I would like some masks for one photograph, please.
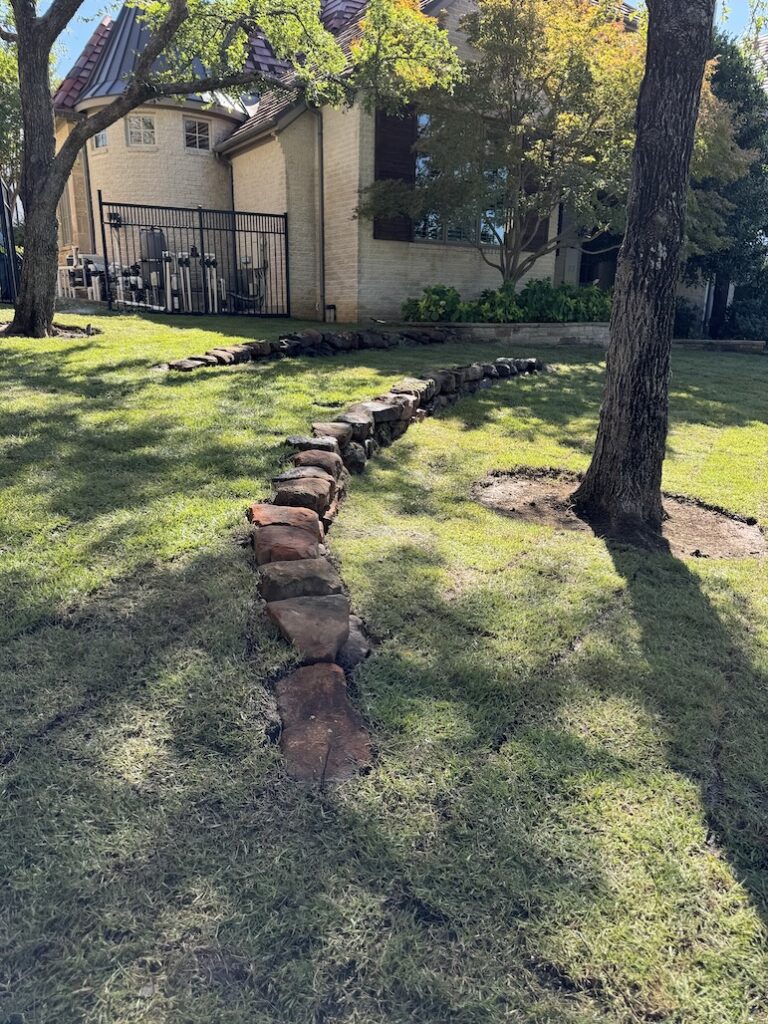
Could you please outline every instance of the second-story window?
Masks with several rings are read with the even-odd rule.
[[[185,148],[198,151],[210,151],[210,125],[207,121],[195,119],[184,119]]]
[[[126,119],[127,127],[127,137],[128,145],[132,147],[148,147],[155,146],[156,142],[155,133],[155,124],[154,117],[150,115],[128,115]]]
[[[107,130],[105,129],[98,132],[92,137],[92,148],[95,150],[107,148]]]

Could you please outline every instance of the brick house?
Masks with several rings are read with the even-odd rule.
[[[190,96],[179,102],[154,103],[135,111],[89,141],[79,157],[59,209],[61,246],[103,255],[97,201],[98,192],[115,202],[288,214],[292,316],[343,321],[397,317],[403,300],[435,282],[455,286],[466,298],[499,284],[499,273],[487,265],[475,247],[452,236],[448,227],[415,225],[401,217],[373,222],[355,217],[360,191],[377,178],[410,179],[415,173],[415,120],[368,114],[358,103],[349,109],[310,108],[301,100],[267,94],[251,102],[220,95]],[[144,30],[134,7],[123,7],[114,21],[105,16],[56,93],[57,139],[66,137],[74,113],[87,112],[120,93],[123,78],[143,46]],[[343,41],[353,34],[365,0],[324,0],[323,21]],[[579,281],[580,253],[563,251],[544,255],[531,270],[532,277]],[[436,10],[460,52],[467,49],[458,24],[473,0],[427,0],[425,10]],[[273,74],[283,69],[262,40],[255,40],[250,58],[254,67]],[[556,230],[557,211],[540,229],[548,239]]]

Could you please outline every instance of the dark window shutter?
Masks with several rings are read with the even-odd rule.
[[[524,228],[523,237],[527,239],[533,233],[531,240],[526,242],[525,251],[532,252],[536,252],[543,247],[547,243],[549,236],[549,218],[538,219],[534,214],[530,214],[526,219]]]
[[[413,113],[397,116],[377,110],[375,122],[375,161],[374,172],[375,180],[395,180],[415,184],[416,160],[413,148],[416,138],[416,119]],[[378,217],[374,219],[374,238],[410,242],[412,238],[412,221],[407,215],[397,215],[389,217]]]

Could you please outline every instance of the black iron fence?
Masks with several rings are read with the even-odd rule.
[[[112,308],[191,314],[236,314],[266,317],[290,316],[290,293],[287,215],[193,208],[168,207],[108,202],[99,194],[99,211],[104,258],[104,296]]]
[[[11,206],[10,193],[4,182],[0,181],[0,300],[12,302],[16,299],[19,281],[19,268],[15,248],[13,229],[13,213]]]

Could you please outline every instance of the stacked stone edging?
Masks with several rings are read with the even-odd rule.
[[[282,722],[281,747],[290,775],[303,782],[319,783],[344,781],[373,761],[372,743],[362,718],[349,700],[345,676],[369,655],[371,649],[360,619],[353,615],[340,577],[327,557],[326,534],[344,497],[350,473],[361,473],[378,448],[392,443],[412,425],[467,394],[492,385],[495,381],[545,369],[539,360],[502,357],[492,362],[424,372],[401,380],[382,396],[356,403],[330,421],[312,423],[313,435],[288,437],[292,466],[273,477],[274,495],[269,501],[255,503],[247,510],[259,573],[259,592],[265,603],[265,612],[300,655],[303,666],[281,679],[276,686],[278,709]]]
[[[233,364],[254,361],[265,361],[283,358],[330,356],[360,349],[389,349],[394,347],[445,343],[454,337],[454,331],[421,325],[396,331],[370,330],[333,331],[312,329],[286,334],[275,340],[259,340],[214,348],[200,355],[193,355],[157,365],[157,369],[191,372],[201,367]]]

